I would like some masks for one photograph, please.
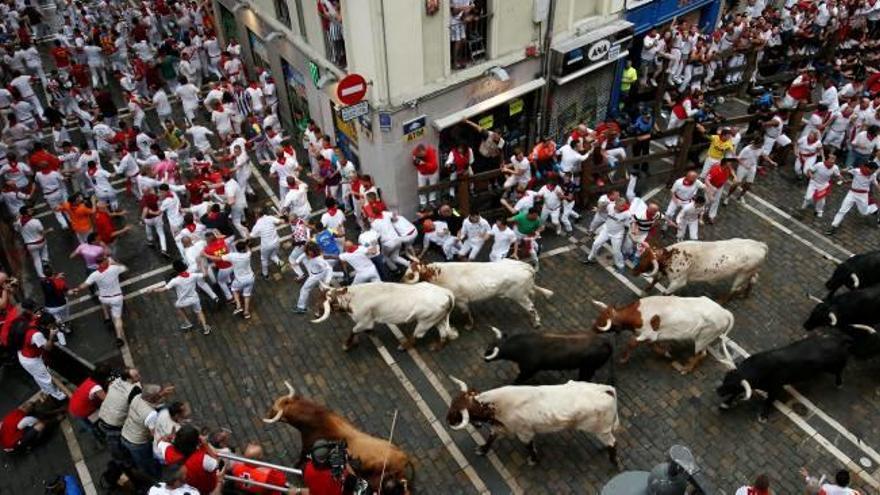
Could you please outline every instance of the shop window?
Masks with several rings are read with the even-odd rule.
[[[345,68],[347,64],[345,48],[342,13],[341,4],[341,0],[318,0],[317,4],[323,30],[325,43],[326,55],[333,63],[341,68]]]
[[[295,5],[299,30],[299,33],[308,44],[308,34],[306,30],[304,16],[304,12],[302,4],[302,0],[295,0]]]
[[[487,0],[450,0],[450,32],[452,69],[457,70],[465,68],[488,58],[488,29],[490,16],[487,6]]]
[[[274,2],[275,6],[276,18],[282,23],[289,28],[291,27],[291,21],[289,7],[286,0],[275,0]]]

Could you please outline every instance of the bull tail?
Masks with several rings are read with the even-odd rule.
[[[720,360],[721,364],[731,369],[735,369],[736,365],[732,357],[728,348],[727,343],[730,340],[726,333],[720,336],[720,346],[722,351],[724,355],[724,359]]]
[[[451,325],[450,321],[452,312],[455,307],[455,299],[454,295],[450,291],[448,298],[447,305],[447,309],[443,321],[443,325],[445,328],[447,335],[441,335],[442,338],[447,338],[451,340],[457,339],[459,335],[458,331]]]
[[[554,295],[554,291],[541,287],[537,285],[534,285],[534,290],[538,292],[543,296],[547,298],[549,298],[553,296]]]

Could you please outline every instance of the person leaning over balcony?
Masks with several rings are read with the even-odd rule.
[[[450,24],[450,39],[452,43],[453,57],[453,68],[460,69],[466,67],[465,56],[465,46],[467,37],[466,28],[466,20],[475,9],[474,0],[450,0],[451,15]]]
[[[417,178],[419,188],[427,186],[432,186],[437,184],[439,180],[439,168],[437,150],[432,146],[423,144],[419,144],[412,152],[413,165],[416,167],[418,173]],[[419,198],[420,206],[425,206],[428,202],[435,203],[437,199],[437,193],[435,189],[427,193],[419,193]]]

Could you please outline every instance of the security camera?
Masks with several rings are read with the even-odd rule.
[[[487,75],[489,75],[501,82],[507,82],[510,78],[509,73],[504,69],[499,66],[496,66],[491,68],[487,71]]]

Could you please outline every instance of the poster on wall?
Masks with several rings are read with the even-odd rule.
[[[270,58],[267,49],[263,40],[259,37],[252,31],[248,28],[248,36],[252,51],[259,58],[264,61],[268,61]]]
[[[287,84],[294,90],[295,94],[303,98],[306,98],[305,76],[300,72],[292,67],[287,61],[282,59],[282,67]]]

